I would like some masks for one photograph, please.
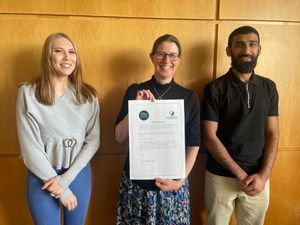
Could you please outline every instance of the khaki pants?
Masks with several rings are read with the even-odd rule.
[[[207,225],[228,225],[233,212],[234,210],[237,222],[237,225],[263,225],[266,211],[268,207],[269,203],[269,181],[267,181],[263,192],[256,196],[252,197],[247,195],[242,191],[240,189],[240,185],[238,180],[234,178],[219,176],[206,171],[205,178],[205,204],[208,214],[208,221]]]

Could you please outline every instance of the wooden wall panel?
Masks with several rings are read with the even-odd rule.
[[[31,18],[14,17],[12,18],[0,18],[0,28],[3,33],[0,47],[3,51],[0,62],[1,69],[0,74],[0,89],[2,93],[0,99],[3,103],[0,107],[0,113],[8,119],[1,123],[0,149],[0,153],[19,153],[15,128],[15,99],[18,83],[24,81],[30,81],[38,71],[40,53],[44,40],[50,33],[60,31],[65,32],[73,37],[78,47],[83,65],[85,80],[94,86],[100,92],[101,114],[102,143],[100,153],[110,153],[118,151],[114,141],[114,121],[119,109],[125,91],[128,85],[134,82],[140,82],[150,78],[153,72],[153,68],[149,56],[154,40],[159,36],[165,33],[171,33],[177,36],[182,43],[183,49],[183,57],[175,79],[180,83],[196,90],[208,80],[212,71],[214,25],[210,23],[198,21],[176,21],[148,20],[144,21],[129,19],[122,20],[108,19],[99,20],[72,18],[42,18],[38,20]],[[193,36],[189,35],[193,31]]]
[[[124,162],[126,158],[124,155],[117,155],[111,156],[108,155],[104,156],[95,156],[92,162],[93,174],[93,179],[92,194],[88,216],[86,225],[115,225],[116,213],[116,209],[119,187]]]
[[[270,204],[266,217],[266,221],[265,225],[300,225],[300,194],[299,190],[300,178],[299,168],[300,162],[300,153],[299,149],[292,149],[289,151],[280,151],[277,158],[272,174],[270,187],[271,191]]]
[[[70,1],[66,0],[60,1],[47,1],[25,0],[1,0],[0,7],[0,13],[45,14],[70,15],[106,16],[136,17],[175,18],[184,18],[213,19],[215,15],[216,0],[187,0],[183,1],[179,0],[167,0],[163,1],[157,0],[148,1],[134,0],[98,0],[80,1],[82,0]]]
[[[258,61],[258,65],[255,72],[269,78],[276,82],[280,98],[280,143],[280,148],[289,148],[294,149],[300,147],[300,142],[299,123],[295,122],[300,114],[300,94],[297,90],[300,85],[300,73],[298,66],[300,63],[300,26],[296,25],[264,24],[249,24],[256,27],[260,34],[261,38],[262,51]],[[225,50],[230,32],[239,26],[244,25],[244,23],[238,24],[235,22],[224,22],[219,25],[218,36],[217,69],[218,76],[225,73],[230,65],[230,58],[226,56]]]
[[[300,10],[300,1],[296,0],[251,0],[253,1],[242,0],[238,1],[234,0],[220,0],[220,8],[219,13],[220,11],[219,19],[227,19],[250,20],[262,20],[285,21],[300,21],[300,16],[299,12]]]
[[[196,225],[204,225],[206,224],[207,218],[205,209],[204,204],[204,176],[205,172],[206,156],[205,152],[204,152],[200,150],[199,155],[198,153],[197,159],[192,171],[191,172],[189,177],[190,187],[191,212],[191,224]]]
[[[261,35],[262,49],[256,72],[274,80],[277,84],[280,95],[280,149],[271,180],[271,200],[265,225],[295,225],[300,223],[300,196],[297,188],[300,183],[299,173],[300,155],[300,135],[298,131],[300,108],[298,87],[300,86],[300,76],[298,68],[300,57],[300,18],[299,14],[300,2],[292,0],[237,1],[227,0],[147,1],[134,0],[130,1],[108,0],[72,1],[0,0],[0,69],[0,177],[2,181],[0,188],[0,225],[32,224],[26,202],[25,191],[25,178],[26,170],[22,161],[18,159],[19,151],[15,127],[15,102],[18,83],[31,80],[36,74],[38,69],[42,45],[46,37],[53,32],[61,31],[70,35],[77,45],[83,65],[85,80],[99,90],[101,106],[101,148],[92,161],[94,175],[92,196],[87,225],[114,224],[116,204],[121,173],[126,154],[115,141],[113,131],[115,118],[118,112],[126,87],[133,82],[141,82],[151,77],[153,69],[148,55],[155,39],[160,35],[167,33],[175,34],[183,45],[183,57],[175,79],[179,83],[196,90],[201,98],[203,86],[209,81],[226,72],[230,65],[230,59],[224,54],[229,33],[238,26],[249,24],[257,27]],[[203,183],[206,157],[202,151],[190,176],[192,225],[204,225],[206,221],[203,199]],[[230,224],[234,225],[234,216]]]
[[[14,158],[4,157],[0,157],[0,176],[1,180],[0,191],[0,225],[15,225],[24,224],[28,225],[32,224],[32,222],[27,205],[26,194],[26,187],[25,178],[26,170],[24,166],[22,161],[16,157]]]

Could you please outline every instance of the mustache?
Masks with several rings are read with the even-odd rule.
[[[245,57],[251,57],[249,58],[253,59],[256,57],[254,55],[244,54],[240,54],[242,55],[238,55],[237,59],[238,57],[239,59]]]

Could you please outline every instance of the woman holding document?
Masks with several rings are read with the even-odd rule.
[[[198,98],[196,93],[177,84],[174,80],[174,75],[179,64],[182,50],[178,39],[172,35],[167,34],[158,38],[154,43],[150,57],[154,67],[154,74],[150,80],[139,84],[132,84],[126,91],[120,111],[116,120],[116,125],[115,130],[116,140],[120,143],[128,143],[129,134],[128,129],[128,100],[149,100],[154,101],[157,99],[184,99],[184,105],[185,127],[186,163],[186,169],[185,173],[187,178],[195,162],[200,144],[200,108]],[[130,180],[129,167],[129,158],[127,158],[124,168],[120,186],[117,213],[117,220],[116,224],[121,225],[130,224],[145,224],[149,225],[162,224],[178,224],[183,225],[190,224],[189,188],[188,179],[167,179],[157,178],[154,180]]]

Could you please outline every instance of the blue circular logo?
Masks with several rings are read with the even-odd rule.
[[[139,113],[139,118],[142,120],[147,120],[149,117],[149,113],[146,111],[144,110]]]

